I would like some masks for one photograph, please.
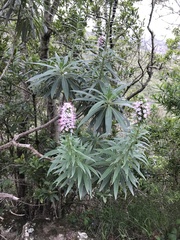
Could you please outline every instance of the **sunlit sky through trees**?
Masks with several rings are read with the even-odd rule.
[[[177,26],[180,25],[180,2],[178,5],[178,0],[168,0],[170,1],[165,1],[163,5],[167,5],[169,7],[167,7],[160,5],[156,5],[151,24],[151,27],[155,34],[155,38],[159,40],[164,40],[172,36],[172,29]],[[151,0],[143,0],[143,1],[135,5],[139,7],[139,11],[140,19],[142,20],[144,19],[145,26],[147,26],[148,21],[150,12],[151,10]],[[150,37],[148,31],[145,31],[144,38],[147,39]]]
[[[172,37],[172,30],[176,27],[180,25],[180,0],[167,0],[162,4],[156,5],[154,10],[152,19],[151,24],[150,26],[154,33],[157,40],[165,41],[167,38]],[[134,6],[139,8],[139,12],[140,20],[145,22],[144,23],[144,27],[145,31],[144,32],[144,39],[146,40],[150,39],[150,35],[146,27],[147,27],[148,22],[151,9],[151,0],[142,0],[142,1],[138,3]],[[89,18],[87,30],[91,32],[91,31],[94,24]]]

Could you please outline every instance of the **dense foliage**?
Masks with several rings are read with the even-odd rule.
[[[136,0],[106,1],[51,1],[31,0],[16,1],[11,0],[0,3],[0,82],[0,181],[1,193],[10,193],[18,197],[21,204],[12,206],[4,201],[0,207],[0,214],[11,208],[16,212],[24,213],[27,218],[31,220],[40,216],[62,218],[67,220],[70,225],[75,223],[90,232],[95,239],[160,239],[177,240],[180,236],[179,222],[180,198],[179,190],[180,122],[179,52],[180,37],[178,28],[174,28],[174,38],[166,40],[168,49],[165,54],[160,55],[155,52],[154,34],[151,28],[151,22],[156,2],[152,0],[147,29],[150,37],[151,51],[142,48],[143,24],[139,21],[138,10],[135,6]],[[148,85],[156,87],[153,95],[149,90]],[[88,27],[88,22],[92,22],[92,33]],[[80,203],[83,207],[79,213],[78,207]]]

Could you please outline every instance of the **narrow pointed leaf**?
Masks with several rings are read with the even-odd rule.
[[[101,110],[102,106],[104,103],[104,101],[99,101],[101,102],[98,102],[94,105],[93,106],[89,111],[87,115],[83,118],[78,127],[79,127],[86,122],[97,112]]]
[[[118,177],[118,175],[119,175],[121,170],[121,166],[117,166],[114,172],[112,180],[112,184],[115,182]]]
[[[72,188],[74,184],[74,182],[72,180],[69,184],[65,194],[66,197],[68,193],[69,193]]]
[[[66,78],[63,76],[62,79],[62,88],[66,99],[68,102],[69,96],[69,86]]]
[[[110,106],[108,106],[108,107],[105,114],[105,123],[107,135],[108,133],[109,135],[112,131],[112,110]]]
[[[81,169],[78,169],[77,173],[78,175],[77,174],[78,180],[78,188],[79,188],[82,181],[82,177],[83,173]]]
[[[100,112],[97,116],[95,121],[94,128],[95,131],[99,128],[102,123],[103,120],[105,116],[103,115],[105,115],[105,111],[104,110]]]
[[[119,189],[119,179],[116,179],[116,180],[113,185],[114,195],[115,200],[116,200],[118,195]]]
[[[114,108],[113,107],[112,111],[115,118],[120,125],[123,130],[126,130],[128,125],[127,122],[128,122],[122,114]]]
[[[60,81],[59,80],[58,78],[55,82],[54,80],[54,82],[51,89],[51,98],[53,98],[55,94],[56,93],[59,86]]]
[[[65,56],[64,59],[64,65],[66,65],[68,61],[68,56]]]
[[[56,179],[54,183],[56,183],[56,186],[60,185],[60,184],[62,181],[63,180],[67,177],[66,173],[61,174],[57,179]]]

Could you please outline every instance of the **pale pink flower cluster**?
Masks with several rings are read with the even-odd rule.
[[[148,104],[146,100],[142,101],[138,101],[133,104],[134,105],[135,113],[136,111],[135,116],[137,120],[137,122],[140,122],[146,119],[150,114],[150,106],[149,102]]]
[[[67,103],[64,103],[60,110],[60,118],[58,122],[59,124],[59,131],[62,132],[73,132],[73,129],[75,129],[76,118],[75,109],[73,105],[69,102],[65,102]]]
[[[103,35],[99,37],[98,40],[98,46],[102,48],[104,47],[105,43],[105,37]]]

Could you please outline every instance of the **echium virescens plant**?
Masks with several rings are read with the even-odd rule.
[[[133,188],[138,186],[138,182],[137,173],[140,177],[144,177],[140,170],[140,163],[147,163],[145,152],[148,146],[146,135],[147,133],[142,126],[137,126],[133,128],[127,124],[127,119],[118,111],[120,105],[131,106],[130,103],[124,102],[116,99],[115,93],[120,93],[118,89],[113,95],[110,89],[104,90],[104,96],[109,97],[106,99],[100,91],[95,91],[95,95],[86,93],[84,100],[89,96],[88,100],[95,103],[90,109],[88,113],[81,121],[78,128],[79,132],[82,125],[85,131],[86,138],[84,138],[82,134],[77,135],[75,124],[75,109],[71,102],[64,103],[60,111],[59,125],[60,133],[60,139],[59,146],[54,150],[47,153],[46,156],[53,157],[52,163],[48,172],[48,173],[52,172],[56,176],[55,185],[61,188],[66,188],[66,195],[71,191],[75,189],[78,190],[80,199],[87,194],[91,196],[94,189],[101,191],[111,191],[115,198],[117,198],[121,188],[127,195],[127,187],[133,195],[134,193]],[[111,135],[112,121],[116,121],[117,125],[122,126],[122,130],[115,136]],[[96,135],[98,133],[98,129],[101,124],[104,129],[104,133]],[[88,132],[91,128],[93,124],[94,135],[90,136]],[[92,119],[88,131],[87,124],[90,119]],[[93,139],[96,136],[98,144],[94,144]],[[83,96],[84,91],[78,92]],[[75,100],[82,101],[82,97]],[[97,103],[93,100],[100,99]],[[103,123],[103,118],[104,119],[105,127]]]
[[[66,196],[72,188],[77,187],[79,192],[79,197],[82,198],[86,194],[92,195],[92,180],[94,177],[98,178],[99,174],[97,170],[93,167],[94,161],[95,163],[94,157],[94,153],[92,153],[92,147],[87,143],[83,143],[81,139],[74,134],[73,133],[76,123],[76,118],[75,109],[72,103],[66,101],[60,109],[60,117],[58,121],[59,126],[60,140],[59,146],[54,150],[47,153],[46,156],[55,156],[49,169],[48,173],[53,172],[57,177],[55,184],[61,188],[67,187]]]
[[[54,183],[57,187],[65,189],[65,195],[73,191],[79,194],[80,199],[87,194],[91,197],[95,191],[110,192],[116,199],[123,190],[126,196],[128,188],[133,195],[133,188],[138,186],[138,179],[143,176],[140,169],[141,164],[147,164],[145,152],[148,146],[146,137],[147,131],[143,129],[143,125],[133,126],[125,115],[129,108],[133,108],[133,104],[125,99],[123,95],[128,85],[120,79],[119,74],[115,69],[117,60],[122,61],[116,52],[108,47],[107,39],[101,38],[99,42],[101,46],[106,46],[99,52],[97,49],[97,41],[95,45],[96,54],[89,56],[89,51],[82,54],[86,59],[78,59],[71,53],[64,57],[55,54],[55,57],[49,60],[49,64],[39,64],[46,67],[46,71],[35,76],[29,80],[31,89],[36,89],[43,88],[43,94],[54,99],[61,99],[64,101],[60,110],[59,127],[59,140],[57,148],[45,154],[47,156],[52,158],[51,165],[48,172],[53,174],[56,179]],[[75,124],[75,108],[76,110],[76,118],[77,124]]]

